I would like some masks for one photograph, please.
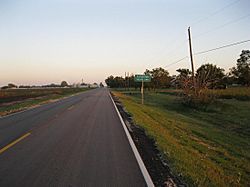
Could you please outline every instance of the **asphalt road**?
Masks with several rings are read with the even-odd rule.
[[[128,141],[112,102],[109,96],[108,90],[103,88],[93,90],[53,103],[7,117],[0,118],[0,149],[11,146],[0,154],[0,187],[9,187],[22,186],[27,187],[65,186],[69,187],[90,186],[146,186],[144,179]],[[13,146],[9,145],[22,136],[26,136]]]

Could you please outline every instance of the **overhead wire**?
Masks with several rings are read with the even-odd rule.
[[[189,40],[188,39],[184,40],[180,43],[179,44],[176,42],[178,40],[174,40],[176,41],[174,42],[171,43],[177,44],[179,45],[174,45],[173,48],[172,48],[168,51],[167,52],[165,51],[162,52],[161,55],[151,59],[152,60],[150,60],[152,65],[152,63],[154,64],[159,61],[161,61],[159,60],[171,53],[175,50],[181,47],[182,49],[183,44],[187,42]]]
[[[203,18],[202,18],[196,22],[192,24],[192,26],[196,25],[201,22],[220,13],[226,9],[236,4],[242,0],[236,0],[219,9],[207,16]],[[231,24],[235,23],[250,16],[250,12],[249,14],[242,16],[234,20],[228,22],[224,24],[207,31],[198,35],[193,37],[194,38],[196,38],[204,35],[219,29]],[[224,48],[233,46],[248,42],[250,41],[250,40],[246,40],[244,41],[237,42],[230,44],[226,45],[211,49],[205,51],[201,51],[197,53],[193,54],[196,55],[194,56],[204,54],[213,51],[218,50]],[[166,67],[168,67],[179,63],[183,61],[184,60],[190,58],[187,56],[184,57],[179,59],[165,66]],[[178,45],[173,49],[162,56],[165,56],[170,53],[178,47],[181,45]],[[185,42],[187,41],[189,40],[185,40]],[[182,43],[183,45],[183,42]]]
[[[193,26],[194,26],[198,24],[199,23],[200,23],[205,20],[210,18],[211,17],[212,17],[220,13],[226,9],[236,4],[240,1],[242,0],[237,0],[235,1],[234,1],[219,9],[213,12],[207,16],[200,19],[192,24],[190,25]]]
[[[193,54],[195,55],[195,56],[203,54],[214,51],[225,48],[241,44],[245,43],[250,42],[250,38],[249,40],[246,40],[233,43],[225,45],[211,49],[203,51],[201,51]]]
[[[167,65],[164,67],[168,67],[178,63],[188,58],[188,56],[186,56],[182,58]]]
[[[221,8],[210,14],[210,15],[203,18],[202,18],[193,24],[192,24],[193,26],[196,25],[201,22],[207,19],[220,13],[226,9],[236,4],[240,1],[242,0],[237,0],[235,1],[234,1]],[[246,15],[241,17],[219,26],[206,32],[192,38],[196,38],[211,32],[215,30],[217,30],[228,25],[239,21],[249,16],[250,16],[250,14],[248,14]],[[186,57],[188,56],[184,57],[164,67],[167,67],[178,63],[182,61],[187,58],[189,57]],[[177,47],[172,50],[168,52],[163,56],[165,56],[170,53],[175,49],[177,48]],[[185,40],[185,42],[187,41],[189,40]]]
[[[222,25],[216,27],[207,31],[202,33],[195,36],[193,36],[193,38],[197,38],[209,33],[214,32],[212,31],[218,30],[224,27],[237,22],[242,20],[250,16],[250,12],[249,14],[242,16],[236,19],[230,21]]]
[[[198,52],[193,54],[195,56],[203,54],[214,51],[225,48],[234,46],[249,42],[250,42],[250,38],[249,40],[246,40],[233,43],[225,45],[211,49],[203,51]],[[186,56],[182,58],[167,65],[164,67],[169,67],[173,65],[177,64],[186,59],[190,57]]]

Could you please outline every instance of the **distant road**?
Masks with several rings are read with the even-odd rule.
[[[75,96],[53,103],[7,117],[0,118],[0,187],[12,187],[19,186],[30,187],[65,186],[69,187],[90,186],[146,186],[144,179],[128,141],[117,114],[111,100],[107,89],[103,88],[91,90]]]

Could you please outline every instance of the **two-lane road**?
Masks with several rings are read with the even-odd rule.
[[[144,179],[137,162],[121,124],[110,97],[107,89],[102,88],[89,91],[83,93],[60,101],[7,117],[0,118],[0,149],[7,147],[0,155],[0,186],[3,187],[28,186],[26,187],[39,186],[43,187],[50,186],[70,186],[74,187],[83,186],[146,186]],[[10,144],[18,140],[16,144],[12,145]]]

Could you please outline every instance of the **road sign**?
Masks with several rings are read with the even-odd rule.
[[[135,75],[134,80],[136,82],[151,82],[151,76],[149,75]]]
[[[144,82],[151,82],[151,76],[149,75],[137,75],[139,74],[135,75],[134,80],[136,82],[141,82],[142,83],[141,90],[141,94],[142,98],[141,103],[144,104]]]

